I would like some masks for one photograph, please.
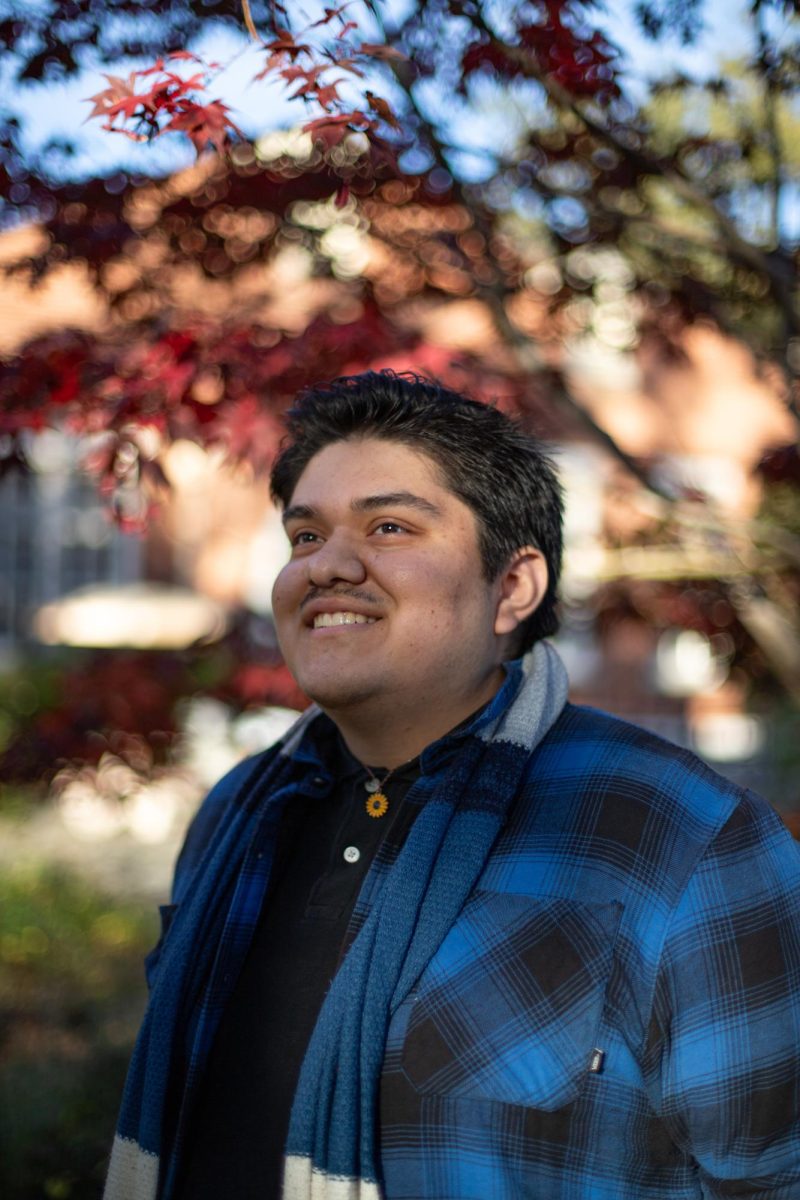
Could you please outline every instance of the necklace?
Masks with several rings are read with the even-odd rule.
[[[365,806],[368,816],[376,819],[384,816],[388,809],[389,802],[384,790],[389,779],[397,768],[393,768],[384,776],[383,780],[379,780],[369,767],[365,766],[369,778],[363,783],[368,794],[366,799]]]

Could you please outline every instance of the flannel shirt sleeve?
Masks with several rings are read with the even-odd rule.
[[[655,991],[647,1059],[651,1099],[675,1140],[696,1162],[704,1196],[800,1200],[800,848],[767,804],[746,792],[735,811],[703,855],[675,912],[665,944]]]

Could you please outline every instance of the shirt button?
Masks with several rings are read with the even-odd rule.
[[[357,862],[361,856],[360,850],[356,847],[351,845],[346,847],[343,852],[343,857],[345,861],[352,864]]]

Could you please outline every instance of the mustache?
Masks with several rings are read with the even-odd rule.
[[[318,599],[347,599],[356,600],[369,605],[378,605],[379,601],[377,597],[367,590],[349,587],[345,588],[339,587],[334,589],[318,587],[309,588],[300,605],[301,610],[308,604]]]

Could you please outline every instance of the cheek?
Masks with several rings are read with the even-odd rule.
[[[414,622],[424,616],[425,626],[419,630],[423,641],[434,629],[450,631],[461,625],[468,626],[474,622],[479,604],[480,589],[470,570],[460,562],[453,562],[442,556],[420,562],[411,567],[404,567],[394,573],[393,586],[396,595],[400,600],[400,612],[405,611]]]
[[[297,604],[299,599],[298,593],[302,590],[303,585],[300,571],[298,569],[298,564],[290,562],[282,568],[274,583],[272,591],[272,606],[275,616],[279,617]]]

